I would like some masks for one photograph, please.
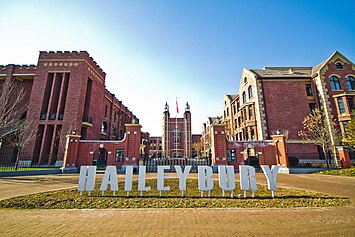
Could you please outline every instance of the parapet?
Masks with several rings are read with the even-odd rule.
[[[36,72],[37,66],[32,64],[30,65],[22,64],[24,65],[7,64],[9,65],[0,65],[0,72],[2,72],[2,73],[7,71],[7,69],[11,68],[12,72],[10,73],[15,74],[32,74]]]
[[[87,51],[47,51],[40,51],[39,60],[61,59],[65,60],[66,59],[85,59],[91,66],[95,68],[102,77],[105,78],[106,74],[92,57],[91,57]]]

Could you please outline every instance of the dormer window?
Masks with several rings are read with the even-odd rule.
[[[343,65],[339,62],[337,63],[336,64],[336,69],[343,69]]]

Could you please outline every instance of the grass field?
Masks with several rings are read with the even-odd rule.
[[[47,168],[37,167],[39,168],[35,167],[18,167],[17,171],[24,171],[41,170],[50,170],[59,169],[57,168]],[[3,172],[16,171],[15,168],[16,167],[10,166],[5,166],[7,167],[1,166],[0,167],[0,172]]]
[[[327,170],[318,172],[318,174],[330,175],[341,176],[346,176],[355,177],[355,167],[351,167],[353,168],[344,169],[332,170]]]
[[[166,180],[165,186],[170,186],[170,191],[163,191],[163,197],[159,197],[159,191],[156,190],[156,179],[146,179],[146,185],[151,186],[151,190],[143,193],[143,197],[140,197],[139,191],[132,191],[129,198],[124,191],[124,183],[119,181],[119,190],[114,197],[112,191],[106,191],[103,197],[98,187],[92,192],[90,198],[86,192],[81,197],[76,189],[69,189],[49,192],[17,197],[0,201],[0,208],[35,209],[76,209],[97,208],[101,209],[108,208],[279,208],[302,207],[321,207],[342,206],[350,204],[350,199],[335,197],[299,189],[283,188],[278,188],[275,194],[275,198],[271,198],[271,193],[265,185],[258,185],[258,190],[255,191],[255,197],[251,199],[251,192],[247,191],[247,198],[240,197],[243,193],[240,189],[239,183],[237,183],[235,191],[234,198],[230,198],[230,192],[226,192],[226,197],[222,197],[222,192],[218,185],[218,181],[215,181],[211,196],[206,198],[207,192],[204,193],[205,197],[201,198],[200,193],[197,189],[197,179],[187,179],[187,190],[183,198],[180,193],[178,179],[172,179]],[[133,190],[137,190],[137,181],[133,181]]]

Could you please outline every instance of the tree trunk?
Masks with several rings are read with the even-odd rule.
[[[328,170],[329,168],[328,157],[328,153],[326,149],[326,146],[322,146],[322,148],[324,153],[326,164]]]
[[[21,151],[20,149],[17,149],[17,152],[15,166],[15,171],[19,170],[18,169],[19,160]]]

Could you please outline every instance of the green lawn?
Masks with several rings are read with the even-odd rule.
[[[179,190],[178,179],[172,179],[166,180],[166,187],[168,184],[172,190],[163,192],[164,197],[159,197],[159,193],[156,189],[156,179],[148,179],[145,184],[151,187],[151,191],[145,192],[141,198],[138,191],[133,191],[130,193],[131,197],[126,197],[124,190],[124,183],[119,181],[119,189],[117,196],[113,196],[111,191],[104,192],[106,196],[102,197],[98,186],[89,198],[86,192],[81,197],[76,189],[69,189],[23,196],[0,201],[0,208],[35,209],[87,209],[98,208],[102,209],[107,208],[279,208],[302,207],[321,207],[342,206],[350,204],[350,200],[345,198],[333,197],[323,194],[298,189],[280,188],[276,191],[275,198],[271,198],[271,192],[263,185],[258,185],[258,190],[255,191],[255,198],[251,198],[251,192],[247,191],[247,198],[238,198],[238,194],[243,194],[238,183],[237,184],[234,198],[226,197],[222,198],[222,192],[218,185],[218,181],[215,181],[213,190],[211,192],[211,197],[200,198],[200,193],[197,189],[197,179],[187,179],[187,185],[188,191],[185,193],[186,197],[182,198]],[[133,190],[137,190],[137,181],[133,182]],[[226,196],[230,196],[230,192],[226,192]]]
[[[354,177],[355,175],[355,167],[351,167],[353,168],[344,169],[330,170],[328,170],[317,172],[319,174],[329,175],[344,176],[349,176]]]
[[[37,167],[39,168],[27,167],[21,167],[17,168],[17,171],[21,171],[36,170],[55,170],[59,168],[45,168]],[[1,167],[0,165],[0,172],[3,172],[16,171],[15,168],[16,167]]]

